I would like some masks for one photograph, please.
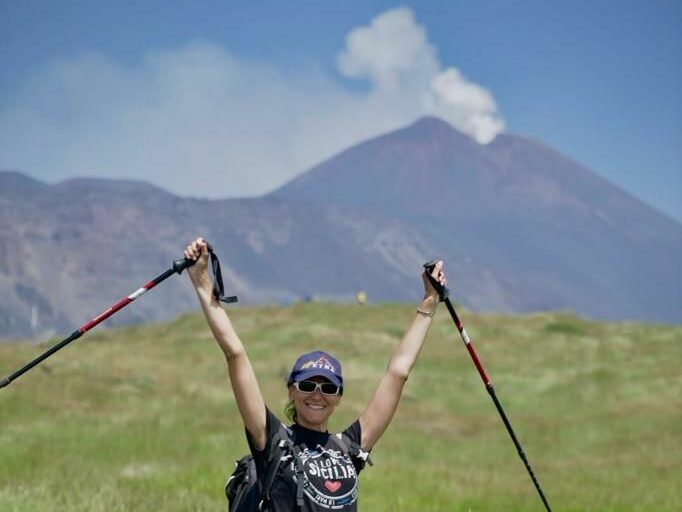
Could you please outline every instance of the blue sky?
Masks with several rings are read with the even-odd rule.
[[[662,211],[682,221],[682,3],[675,1],[425,1],[410,3],[355,1],[334,2],[124,1],[0,1],[0,168],[20,170],[49,183],[77,175],[139,178],[185,195],[231,197],[264,193],[325,158],[361,140],[405,124],[426,113],[439,115],[484,143],[501,131],[533,137],[572,157]]]

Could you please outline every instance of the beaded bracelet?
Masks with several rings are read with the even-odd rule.
[[[435,311],[429,312],[425,311],[420,308],[417,308],[416,312],[421,315],[427,317],[431,318],[432,317],[435,315]]]

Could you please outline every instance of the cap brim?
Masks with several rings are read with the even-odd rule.
[[[310,370],[305,370],[297,374],[294,378],[292,382],[300,382],[309,378],[314,377],[323,377],[327,379],[338,386],[342,387],[343,385],[342,379],[332,372],[319,369],[308,369]]]

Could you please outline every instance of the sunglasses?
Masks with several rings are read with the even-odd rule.
[[[340,390],[340,386],[329,382],[324,382],[320,383],[307,380],[302,381],[293,383],[294,387],[301,392],[310,394],[314,392],[319,389],[322,394],[327,395],[335,395],[339,394]]]

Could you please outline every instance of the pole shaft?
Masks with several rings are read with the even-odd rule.
[[[519,455],[525,466],[536,489],[540,497],[548,512],[551,512],[551,508],[533,471],[529,463],[522,447],[516,436],[503,408],[496,395],[493,385],[486,386],[486,387],[498,411],[509,434],[516,448]]]
[[[169,277],[175,273],[179,273],[175,262],[173,268],[169,269],[153,279],[131,294],[119,301],[79,328],[66,338],[38,356],[30,362],[4,379],[0,380],[0,388],[7,386],[13,381],[73,341],[77,339],[88,331],[132,302],[141,295]]]
[[[491,381],[486,372],[472,344],[470,339],[449,298],[445,298],[445,303],[447,308],[450,313],[470,355],[478,372],[486,387],[492,385]]]
[[[473,362],[476,367],[481,378],[496,407],[507,430],[516,448],[547,511],[551,512],[550,506],[534,473],[508,419],[501,404],[497,398],[493,385],[484,368],[463,325],[458,316],[449,298],[445,297],[444,301],[468,351]]]
[[[9,385],[14,380],[36,366],[44,360],[70,343],[81,336],[82,336],[82,332],[76,330],[69,336],[35,358],[24,366],[7,377],[0,381],[0,388]]]

